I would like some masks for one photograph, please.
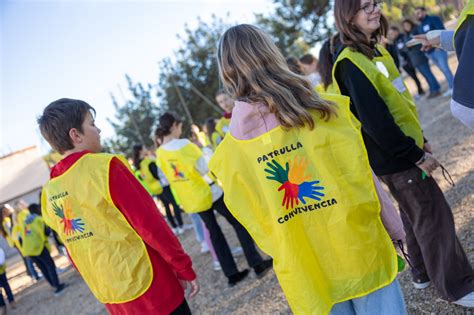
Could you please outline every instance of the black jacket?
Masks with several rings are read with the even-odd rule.
[[[424,151],[417,146],[414,139],[404,134],[394,120],[387,106],[379,95],[377,91],[366,76],[349,59],[345,59],[338,63],[335,73],[335,77],[342,94],[351,97],[350,110],[358,118],[362,125],[362,134],[368,154],[371,166],[376,175],[386,175],[401,172],[410,168],[415,167],[415,163],[422,158]],[[344,47],[340,46],[336,51],[341,52]],[[338,52],[334,58],[337,59]]]

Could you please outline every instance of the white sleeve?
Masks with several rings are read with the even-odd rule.
[[[209,171],[207,163],[204,157],[200,157],[196,162],[195,167],[198,172],[203,176],[207,174]]]
[[[0,249],[0,265],[4,265],[5,263],[5,261],[6,259],[4,250],[1,247]]]

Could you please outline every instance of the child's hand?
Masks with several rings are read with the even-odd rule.
[[[180,283],[184,290],[186,290],[189,284],[190,289],[188,294],[188,298],[191,299],[199,293],[200,287],[197,278],[191,281],[179,280]]]

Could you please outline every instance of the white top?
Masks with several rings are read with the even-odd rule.
[[[199,173],[204,178],[207,183],[211,184],[212,180],[206,175],[209,171],[207,162],[204,156],[202,156],[196,161],[195,168]],[[191,142],[187,139],[174,139],[167,143],[162,145],[162,148],[168,151],[176,151],[180,149]],[[212,198],[213,202],[214,202],[223,196],[223,192],[217,184],[213,184],[209,187],[211,188]]]
[[[321,82],[321,78],[319,74],[320,73],[315,72],[310,74],[307,77],[310,82],[311,82],[312,88],[314,88],[320,84]]]
[[[6,260],[5,253],[3,249],[1,247],[0,250],[0,265],[4,265]]]

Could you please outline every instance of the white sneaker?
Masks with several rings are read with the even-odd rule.
[[[421,290],[426,288],[430,285],[431,281],[430,281],[419,283],[412,281],[412,283],[416,289],[417,289]]]
[[[472,292],[470,293],[458,300],[453,302],[455,304],[466,307],[474,307],[474,292]]]
[[[213,261],[213,269],[214,271],[218,271],[222,270],[221,266],[219,262],[220,261]]]
[[[442,96],[447,97],[452,95],[452,89],[448,89],[447,91],[442,94],[444,95]]]
[[[236,248],[232,248],[231,251],[232,255],[235,257],[241,256],[244,253],[242,247],[234,247]]]
[[[209,248],[206,242],[202,242],[201,245],[201,251],[199,252],[204,253],[205,253],[209,252]]]
[[[178,235],[178,231],[177,228],[171,228],[172,231],[174,235]]]
[[[178,235],[182,235],[184,233],[184,229],[182,227],[178,227],[177,230]]]
[[[193,224],[185,224],[184,223],[183,228],[185,231],[188,230],[195,228],[193,226]]]

